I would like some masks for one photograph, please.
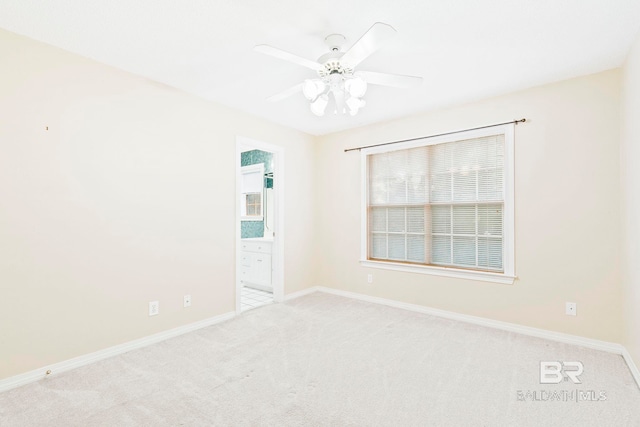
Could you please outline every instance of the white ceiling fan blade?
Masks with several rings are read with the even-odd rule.
[[[365,80],[368,84],[372,84],[400,88],[410,88],[419,86],[423,81],[422,77],[392,74],[367,71],[359,71],[353,74]]]
[[[395,29],[389,25],[380,22],[376,22],[372,26],[341,58],[340,61],[352,69],[374,52],[388,39],[396,33]]]
[[[287,61],[309,68],[315,71],[317,71],[322,68],[322,65],[316,62],[285,51],[268,45],[254,45],[254,50],[261,53],[265,54]]]
[[[268,98],[267,97],[267,101],[272,102],[276,102],[286,98],[295,94],[296,93],[301,91],[304,83],[300,83],[281,92]]]

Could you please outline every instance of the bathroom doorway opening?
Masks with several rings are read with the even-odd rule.
[[[236,312],[240,313],[269,303],[282,301],[284,296],[284,261],[283,257],[284,217],[283,203],[284,189],[284,151],[283,147],[243,137],[237,137],[236,146],[236,193],[237,197],[236,210]]]

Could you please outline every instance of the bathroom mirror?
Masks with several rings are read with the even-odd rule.
[[[264,200],[263,185],[264,167],[262,164],[246,166],[241,168],[242,178],[241,201],[241,219],[245,221],[263,221],[263,210]]]

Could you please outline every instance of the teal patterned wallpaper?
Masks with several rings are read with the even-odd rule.
[[[265,174],[273,172],[273,166],[272,161],[273,157],[272,153],[259,150],[251,150],[253,151],[241,152],[241,166],[245,166],[262,163],[264,164],[264,168]],[[241,221],[241,238],[248,238],[263,237],[264,233],[264,221]],[[264,188],[273,188],[273,178],[264,177]]]
[[[241,221],[241,238],[245,238],[264,237],[264,221]]]

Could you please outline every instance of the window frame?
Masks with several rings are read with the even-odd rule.
[[[513,284],[515,277],[515,183],[514,168],[515,164],[514,151],[514,124],[507,124],[493,127],[428,138],[423,138],[395,144],[361,149],[361,235],[360,264],[365,267],[466,279],[505,284]],[[374,260],[368,259],[368,237],[369,167],[368,156],[375,154],[477,138],[490,136],[504,134],[505,163],[504,168],[504,200],[503,239],[503,272],[494,272],[452,267],[413,264],[401,262]]]

